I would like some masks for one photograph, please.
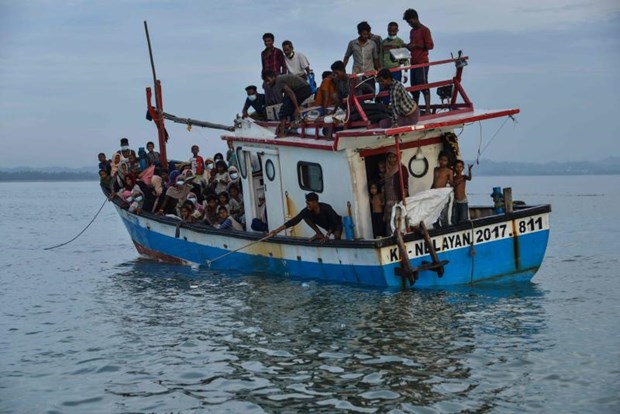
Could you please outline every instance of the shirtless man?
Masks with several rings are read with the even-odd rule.
[[[447,186],[454,187],[453,175],[454,176],[453,170],[449,166],[449,161],[448,156],[445,151],[440,151],[438,158],[438,166],[434,170],[434,179],[431,189],[442,188]],[[449,224],[448,215],[449,203],[446,203],[441,213],[437,223],[440,228]]]
[[[454,176],[453,180],[454,184],[454,190],[455,200],[452,211],[452,224],[456,224],[468,220],[468,203],[466,189],[466,181],[470,181],[472,177],[472,164],[468,164],[468,174],[463,176],[464,166],[464,162],[461,160],[456,160],[454,168]]]

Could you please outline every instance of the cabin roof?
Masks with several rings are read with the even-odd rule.
[[[423,132],[428,136],[428,131],[449,127],[457,127],[470,123],[483,120],[515,115],[521,111],[518,109],[468,109],[454,110],[421,117],[419,122],[415,125],[382,129],[384,128],[353,128],[335,132],[333,140],[329,140],[323,137],[291,135],[280,138],[275,138],[275,129],[277,122],[261,124],[268,128],[261,128],[261,133],[254,136],[251,130],[241,130],[237,128],[235,134],[223,135],[221,139],[230,139],[236,142],[241,142],[279,146],[297,147],[321,150],[336,151],[343,149],[345,140],[348,148],[352,146],[350,140],[363,137],[391,137],[400,134]],[[272,131],[272,137],[265,137],[265,130]],[[311,123],[305,128],[314,128]]]

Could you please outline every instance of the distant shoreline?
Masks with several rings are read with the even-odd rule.
[[[519,162],[507,161],[502,162],[485,159],[480,160],[479,164],[474,164],[473,171],[473,176],[492,176],[499,177],[522,176],[571,176],[594,175],[620,175],[620,157],[611,156],[599,161],[566,161],[562,162],[552,161],[545,163]],[[57,167],[32,167],[0,168],[0,182],[24,182],[69,181],[98,181],[98,174],[96,165],[79,168]],[[474,161],[465,161],[467,165]]]
[[[91,174],[85,173],[9,173],[0,172],[0,182],[95,182],[99,181],[98,175],[94,173]],[[540,172],[520,173],[515,173],[479,172],[474,171],[474,175],[480,177],[508,177],[563,176],[593,176],[620,175],[620,172],[601,172],[579,173],[544,173]]]

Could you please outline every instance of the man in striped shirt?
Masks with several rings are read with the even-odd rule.
[[[377,74],[377,78],[384,90],[388,90],[391,104],[392,119],[385,119],[380,122],[379,126],[382,128],[388,128],[392,126],[402,126],[413,125],[418,122],[420,113],[418,106],[412,97],[400,81],[393,79],[390,70],[384,68]]]

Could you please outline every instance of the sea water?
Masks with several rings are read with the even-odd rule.
[[[619,191],[618,177],[576,176],[572,177],[475,177],[469,185],[470,205],[490,204],[492,187],[512,187],[514,200],[552,204],[551,235],[545,261],[532,283],[496,287],[465,287],[442,290],[389,290],[258,277],[249,269],[241,275],[157,263],[139,258],[114,209],[107,204],[92,225],[76,241],[54,250],[42,250],[70,239],[87,225],[105,200],[96,182],[62,183],[0,183],[0,413],[92,413],[153,412],[211,413],[314,412],[408,413],[459,412],[532,412],[607,413],[620,412],[620,352]]]

